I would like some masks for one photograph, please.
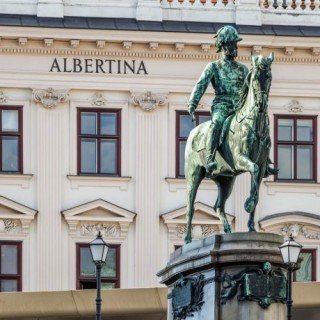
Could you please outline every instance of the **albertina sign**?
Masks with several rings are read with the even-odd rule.
[[[78,58],[55,58],[50,68],[50,72],[75,73],[93,73],[100,74],[98,73],[107,74],[144,74],[144,75],[148,74],[145,66],[144,61],[134,60],[124,60],[102,59],[94,59],[86,58],[82,59]]]

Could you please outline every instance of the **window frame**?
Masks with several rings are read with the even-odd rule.
[[[188,137],[182,138],[181,138],[179,134],[180,130],[180,116],[183,115],[188,115],[190,114],[186,111],[182,110],[175,110],[176,116],[176,122],[175,128],[176,126],[175,136],[175,177],[182,179],[186,177],[183,175],[179,175],[179,168],[180,150],[179,145],[181,141],[187,141]],[[199,117],[202,116],[211,116],[211,112],[209,111],[199,111],[195,112],[196,121],[196,126],[199,125]]]
[[[306,249],[302,248],[300,253],[311,253],[312,257],[311,272],[311,281],[306,281],[309,282],[313,282],[317,281],[317,249],[307,248]],[[294,272],[293,275],[293,281],[296,282],[296,272]],[[301,282],[303,281],[299,281],[297,282]]]
[[[278,168],[278,145],[292,145],[294,150],[293,161],[293,179],[284,179],[278,178],[278,173],[274,177],[275,181],[280,182],[288,182],[313,183],[317,183],[317,115],[302,115],[274,114],[274,157],[275,167]],[[312,165],[313,175],[312,179],[297,179],[297,145],[313,145],[313,155],[312,159],[313,163]],[[294,124],[294,134],[293,141],[278,141],[278,127],[279,119],[288,119],[293,120]],[[312,120],[313,128],[313,141],[297,141],[297,120]]]
[[[97,108],[89,108],[81,107],[77,109],[77,175],[82,176],[107,176],[116,177],[121,176],[121,109]],[[97,173],[85,173],[81,172],[81,137],[90,138],[94,138],[98,140],[97,157]],[[116,163],[117,169],[115,174],[105,173],[101,173],[101,164],[100,153],[101,155],[100,140],[103,139],[115,139],[118,141],[117,146],[117,152],[116,150],[117,159]],[[117,113],[117,135],[100,135],[100,119],[101,113]],[[97,134],[81,134],[81,112],[93,112],[97,113],[98,117],[97,124]]]
[[[6,106],[0,105],[0,156],[1,154],[0,161],[0,173],[3,174],[23,174],[23,107],[21,106]],[[18,170],[16,171],[3,171],[2,168],[2,140],[3,136],[18,137]],[[14,110],[18,111],[18,131],[16,132],[11,131],[5,132],[2,131],[2,110]]]
[[[91,282],[96,282],[96,277],[85,277],[81,276],[80,271],[80,249],[84,247],[90,248],[90,247],[89,243],[76,243],[76,289],[79,290],[87,290],[81,288],[81,283],[82,281]],[[120,263],[121,245],[119,244],[107,244],[109,248],[115,248],[116,250],[116,277],[105,277],[101,276],[101,283],[107,282],[111,282],[115,284],[115,288],[120,288],[120,281],[121,277],[120,270]]]
[[[17,280],[17,292],[22,291],[22,241],[1,240],[0,241],[0,267],[1,265],[1,261],[2,255],[1,253],[3,244],[4,245],[16,245],[17,247],[17,260],[18,258],[17,265],[17,274],[7,274],[3,275],[1,272],[1,267],[0,270],[0,282],[3,280]],[[1,291],[1,285],[0,287],[0,293]],[[16,291],[12,291],[12,292],[16,292]]]

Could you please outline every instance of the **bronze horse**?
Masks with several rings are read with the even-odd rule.
[[[245,172],[251,172],[251,188],[249,197],[245,201],[245,209],[249,214],[248,225],[249,231],[255,231],[254,216],[256,206],[258,202],[259,190],[262,179],[268,175],[269,154],[271,146],[269,127],[269,120],[267,111],[268,105],[268,97],[272,80],[271,67],[274,57],[273,52],[268,58],[261,56],[252,56],[252,67],[247,77],[242,90],[239,105],[231,116],[225,122],[221,134],[220,145],[216,154],[217,168],[210,176],[206,171],[205,146],[206,136],[211,120],[201,124],[191,131],[187,141],[185,153],[185,174],[187,182],[187,232],[184,242],[188,243],[192,241],[191,230],[194,211],[194,204],[198,188],[202,180],[206,177],[210,178],[218,185],[218,196],[214,208],[223,224],[225,233],[231,233],[231,228],[225,213],[225,204],[232,191],[236,176]]]

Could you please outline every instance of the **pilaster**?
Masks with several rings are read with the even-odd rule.
[[[61,240],[62,236],[61,231],[61,207],[62,173],[63,127],[63,113],[60,109],[50,110],[46,109],[38,105],[37,116],[37,192],[39,216],[38,215],[37,254],[37,289],[41,291],[61,290],[61,285],[62,269]]]
[[[248,222],[249,214],[245,211],[244,206],[244,204],[246,200],[250,194],[251,181],[251,177],[249,173],[245,173],[240,175],[236,178],[234,189],[235,201],[235,231],[238,232],[244,232],[248,231],[247,222]]]
[[[161,143],[162,132],[161,134],[161,111],[158,110],[150,112],[144,111],[138,107],[136,110],[136,189],[136,209],[137,215],[136,219],[135,272],[135,287],[150,287],[157,286],[158,282],[156,276],[159,258],[159,211],[160,173]]]

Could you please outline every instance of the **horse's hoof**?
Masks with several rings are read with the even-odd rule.
[[[248,226],[249,232],[257,232],[255,228],[255,227],[254,223],[250,222],[249,221]]]
[[[230,234],[231,232],[231,227],[229,226],[224,228],[224,231],[226,234]]]
[[[185,244],[191,243],[192,241],[191,237],[186,237],[185,240]]]

